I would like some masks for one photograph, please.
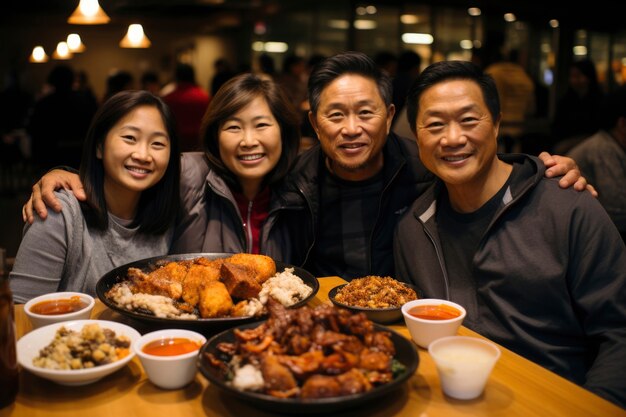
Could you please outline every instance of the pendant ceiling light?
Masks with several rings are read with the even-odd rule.
[[[57,47],[52,56],[53,59],[60,60],[67,60],[72,59],[73,55],[69,49],[67,43],[63,41],[58,43]]]
[[[125,48],[146,48],[150,47],[151,43],[149,39],[145,35],[142,25],[138,24],[131,24],[128,28],[127,34],[125,36],[120,42],[120,47]]]
[[[82,42],[81,38],[78,34],[72,33],[74,34],[69,34],[67,38],[67,44],[69,48],[69,50],[73,53],[80,53],[85,51],[86,47]]]
[[[108,23],[110,19],[100,6],[97,0],[80,0],[78,7],[68,19],[67,23],[74,24],[91,25],[104,24]]]
[[[44,63],[48,61],[49,59],[48,55],[45,52],[44,48],[41,46],[38,46],[34,47],[32,52],[28,60],[32,63]]]

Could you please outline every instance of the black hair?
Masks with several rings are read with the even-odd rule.
[[[602,128],[606,130],[610,130],[617,126],[619,118],[624,117],[626,118],[626,85],[622,85],[608,93],[605,98],[603,104],[603,109],[601,117]]]
[[[500,114],[500,105],[498,93],[495,82],[492,77],[482,71],[480,67],[473,63],[468,61],[440,61],[432,64],[425,69],[415,80],[409,90],[407,97],[407,118],[412,131],[416,134],[416,121],[419,105],[420,98],[424,91],[436,84],[454,79],[471,80],[477,83],[482,92],[484,100],[494,122],[497,120]]]
[[[185,63],[177,63],[175,71],[175,77],[176,81],[181,82],[186,82],[195,84],[196,82],[195,76],[195,72],[194,68],[190,65]]]
[[[315,114],[318,108],[321,95],[323,90],[336,79],[346,74],[356,74],[371,79],[376,82],[382,99],[388,108],[392,102],[392,86],[390,77],[380,70],[374,61],[365,54],[358,52],[346,52],[338,54],[326,59],[317,65],[312,72],[308,82],[308,94],[312,113]]]
[[[152,187],[142,192],[136,215],[130,227],[139,226],[139,232],[147,234],[162,234],[172,225],[179,207],[180,156],[178,140],[173,116],[169,108],[161,99],[146,91],[127,90],[118,93],[111,97],[99,108],[92,121],[85,140],[79,174],[87,197],[87,203],[83,205],[83,211],[89,225],[105,231],[108,227],[108,212],[104,192],[104,181],[105,175],[103,161],[97,157],[98,149],[102,150],[108,133],[119,121],[133,110],[141,106],[152,106],[159,111],[168,134],[170,145],[170,157],[166,171],[162,179]]]
[[[270,185],[278,182],[289,172],[297,155],[300,139],[299,123],[297,113],[287,98],[281,87],[272,81],[264,80],[253,74],[247,73],[230,79],[219,89],[211,101],[202,122],[202,135],[203,149],[207,156],[210,167],[218,173],[227,183],[230,187],[236,190],[240,189],[238,178],[224,165],[219,150],[219,132],[221,127],[226,120],[252,102],[255,98],[260,97],[265,99],[280,128],[282,151],[278,163],[271,172],[267,174],[263,182],[264,185]]]

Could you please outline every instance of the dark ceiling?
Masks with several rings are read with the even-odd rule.
[[[487,14],[497,14],[513,11],[522,20],[539,22],[555,17],[578,28],[611,32],[626,30],[626,24],[622,13],[617,10],[617,2],[610,0],[597,0],[586,2],[579,6],[563,6],[562,1],[542,0],[425,0],[418,1],[404,0],[387,0],[383,1],[367,0],[101,0],[100,4],[110,16],[122,18],[128,16],[157,17],[161,18],[168,17],[179,18],[204,16],[222,12],[233,12],[246,16],[273,14],[288,10],[327,7],[337,8],[368,4],[403,5],[413,3],[417,4],[446,5],[459,7],[478,6]],[[31,0],[25,1],[9,0],[3,2],[1,20],[8,18],[15,14],[71,14],[78,4],[78,0]]]

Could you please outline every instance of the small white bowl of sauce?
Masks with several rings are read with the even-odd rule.
[[[421,299],[411,301],[403,305],[401,309],[406,325],[413,340],[417,345],[423,348],[428,348],[429,344],[435,340],[443,337],[456,335],[458,329],[466,315],[466,311],[461,305],[447,300],[439,299]]]
[[[75,292],[58,292],[41,295],[30,300],[24,305],[24,311],[29,318],[34,329],[47,325],[72,320],[85,320],[90,319],[91,313],[95,305],[95,299],[87,294]]]
[[[200,349],[207,340],[202,334],[190,330],[174,329],[166,329],[144,334],[134,346],[135,351],[150,381],[159,388],[166,389],[177,389],[182,388],[194,381],[197,371],[197,359]]]

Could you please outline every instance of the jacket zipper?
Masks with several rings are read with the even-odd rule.
[[[250,223],[251,219],[251,215],[253,203],[253,201],[249,201],[248,206],[248,210],[246,218],[246,223],[244,224],[245,228],[247,244],[247,251],[248,253],[252,253],[253,247],[253,239],[251,227]]]
[[[448,278],[447,271],[444,264],[443,258],[434,238],[431,233],[426,224],[424,223],[423,227],[435,250],[438,262],[442,271],[445,286],[446,300],[450,300],[449,287],[449,282]]]
[[[247,245],[247,240],[248,242],[247,236],[248,234],[246,228],[243,224],[243,215],[239,212],[238,205],[232,200],[224,193],[214,187],[212,184],[208,183],[208,185],[212,190],[216,194],[227,200],[231,205],[234,211],[239,217],[241,221],[242,226],[242,230],[244,237],[244,242],[241,242]],[[252,203],[250,201],[250,206]],[[247,251],[248,253],[251,251]],[[249,224],[249,219],[248,222]]]
[[[305,255],[302,265],[306,264],[313,247],[314,247],[316,240],[316,235],[315,230],[317,219],[314,219],[313,212],[310,202],[306,195],[300,186],[298,186],[298,190],[303,197],[306,203],[310,213],[312,219],[311,226],[313,239]]]
[[[368,273],[372,273],[372,261],[371,250],[374,234],[378,225],[380,219],[382,202],[383,198],[382,198],[389,188],[395,179],[406,162],[403,160],[399,167],[391,178],[387,183],[381,193],[381,198],[379,199],[378,210],[374,226],[370,234],[369,239],[367,250],[368,268]]]

